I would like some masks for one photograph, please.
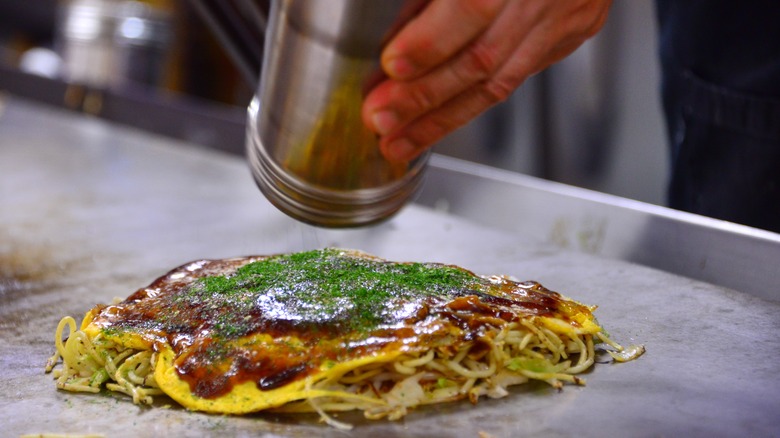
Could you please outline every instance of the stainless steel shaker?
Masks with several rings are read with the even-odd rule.
[[[421,183],[428,154],[408,163],[390,163],[380,155],[377,137],[363,125],[360,114],[363,97],[381,78],[379,55],[383,46],[399,27],[424,5],[425,0],[275,0],[271,7],[260,86],[248,110],[247,154],[253,175],[260,189],[276,207],[298,220],[325,227],[346,227],[366,225],[388,218],[408,202]]]

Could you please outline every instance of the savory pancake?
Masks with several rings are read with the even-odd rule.
[[[592,315],[594,309],[566,298],[534,282],[517,282],[502,276],[482,277],[460,267],[433,263],[393,263],[357,251],[326,249],[290,254],[196,261],[173,270],[115,305],[98,305],[87,313],[78,331],[74,319],[66,316],[59,324],[55,337],[57,352],[47,365],[49,371],[62,359],[62,368],[56,371],[58,389],[97,392],[103,387],[131,395],[135,403],[151,403],[153,395],[166,394],[188,409],[217,413],[240,414],[270,409],[286,412],[319,412],[331,425],[342,426],[325,412],[359,409],[368,417],[398,419],[414,406],[468,398],[475,403],[480,396],[502,397],[508,394],[506,388],[535,378],[561,388],[562,382],[585,383],[576,376],[594,364],[596,342],[611,345],[613,357],[621,361],[637,357],[644,351],[642,347],[623,348],[608,339]],[[71,334],[63,341],[66,326]]]

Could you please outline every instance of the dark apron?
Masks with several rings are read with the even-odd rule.
[[[671,151],[671,175],[668,196],[669,207],[780,232],[780,0],[656,0],[659,21],[663,102]]]

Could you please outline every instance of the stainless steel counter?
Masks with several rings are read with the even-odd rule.
[[[294,222],[274,209],[255,188],[244,161],[231,156],[13,98],[4,98],[0,107],[0,371],[0,422],[4,436],[32,433],[100,433],[110,436],[341,436],[345,434],[318,423],[316,416],[297,417],[263,414],[237,418],[188,412],[162,398],[154,408],[137,407],[126,397],[58,392],[51,377],[42,373],[45,360],[52,353],[54,329],[62,315],[80,316],[94,304],[129,295],[169,269],[194,259],[283,252],[326,246],[354,247],[393,260],[425,260],[459,264],[481,274],[503,273],[538,281],[582,302],[601,305],[595,315],[619,343],[644,343],[649,351],[637,361],[624,364],[599,364],[586,375],[587,387],[568,386],[559,392],[540,384],[514,389],[508,398],[419,409],[400,422],[370,422],[353,413],[339,417],[355,424],[354,436],[476,436],[481,430],[497,437],[524,435],[567,436],[772,436],[780,432],[780,385],[776,363],[780,359],[778,281],[768,273],[742,276],[749,280],[735,284],[700,281],[731,264],[734,272],[750,270],[758,264],[750,247],[764,256],[777,257],[778,236],[563,187],[437,157],[420,200],[387,223],[360,230],[320,230]],[[684,272],[663,266],[692,263]],[[679,254],[682,258],[665,260],[657,254]]]
[[[441,156],[433,156],[429,184],[417,202],[495,229],[535,236],[557,246],[595,255],[631,262],[738,290],[773,301],[780,301],[780,276],[777,271],[780,260],[780,234],[570,186]]]

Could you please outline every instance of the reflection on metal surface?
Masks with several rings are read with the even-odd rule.
[[[261,83],[256,97],[249,109],[247,149],[255,179],[262,192],[282,211],[304,222],[331,227],[360,226],[384,220],[399,210],[419,187],[428,154],[408,163],[390,163],[380,155],[376,137],[363,124],[360,111],[363,95],[383,77],[379,65],[379,54],[384,43],[419,8],[420,0],[395,0],[378,3],[367,0],[343,0],[327,2],[299,0],[272,3]]]
[[[289,169],[269,155],[256,130],[256,104],[250,105],[247,147],[248,160],[257,185],[270,202],[288,215],[304,222],[326,227],[349,227],[366,225],[385,220],[400,210],[411,198],[422,184],[424,166],[427,154],[412,163],[412,169],[402,174],[395,180],[386,180],[383,184],[364,187],[345,187],[339,186],[351,181],[336,180],[336,187],[316,184]],[[361,171],[377,171],[369,166]],[[344,163],[335,163],[343,171]],[[372,177],[369,181],[376,180]]]
[[[597,254],[601,253],[607,226],[607,220],[604,218],[582,217],[575,221],[571,218],[561,217],[553,222],[549,235],[549,240],[553,243],[562,248],[570,248],[590,254]]]

